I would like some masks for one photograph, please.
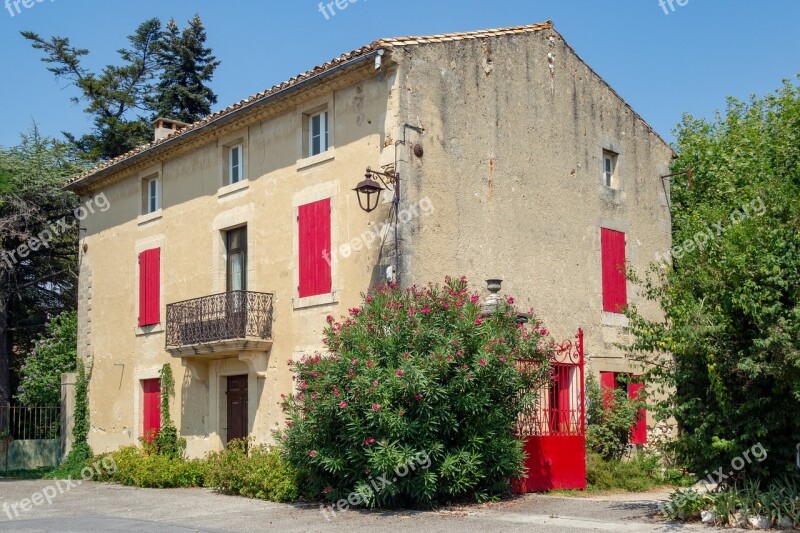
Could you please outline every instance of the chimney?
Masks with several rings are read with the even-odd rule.
[[[158,141],[167,137],[185,127],[189,126],[189,124],[173,119],[163,117],[159,117],[153,122],[154,130],[154,140]]]

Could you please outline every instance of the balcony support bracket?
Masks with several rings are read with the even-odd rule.
[[[240,361],[244,362],[248,365],[249,371],[258,377],[262,378],[266,378],[268,368],[269,354],[268,352],[254,351],[248,351],[239,353],[238,357]]]

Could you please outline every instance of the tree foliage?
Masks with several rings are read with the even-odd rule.
[[[337,500],[358,493],[360,503],[367,506],[428,505],[437,501],[489,498],[508,489],[511,478],[523,472],[522,442],[513,435],[519,409],[532,402],[549,374],[548,356],[553,352],[538,321],[523,327],[516,324],[516,315],[510,303],[503,302],[493,314],[481,318],[477,295],[468,293],[465,279],[448,281],[444,287],[413,288],[381,287],[365,298],[362,307],[350,310],[350,317],[340,323],[329,317],[325,341],[332,355],[307,357],[294,365],[298,393],[286,399],[284,407],[290,419],[288,429],[281,435],[290,461],[306,478],[307,497]],[[536,360],[538,364],[518,370],[518,359]]]
[[[159,115],[191,122],[209,113],[211,104],[216,103],[216,96],[207,85],[219,63],[205,46],[206,34],[199,16],[195,16],[182,33],[172,20],[164,33],[160,19],[153,18],[141,23],[128,39],[129,46],[118,51],[120,64],[106,66],[97,73],[85,67],[84,60],[89,54],[88,50],[74,46],[69,38],[54,36],[47,39],[32,31],[22,32],[23,37],[29,40],[34,48],[43,52],[43,60],[57,79],[63,79],[78,90],[79,95],[71,99],[76,103],[85,103],[84,111],[93,118],[93,131],[80,137],[64,133],[84,160],[93,162],[114,158],[152,140],[151,121]]]
[[[630,446],[631,429],[637,421],[641,406],[639,401],[629,398],[624,388],[603,391],[593,373],[586,378],[586,443],[588,451],[598,454],[607,461],[620,461]]]
[[[731,460],[759,442],[768,452],[768,460],[748,467],[755,476],[768,476],[795,469],[796,444],[800,441],[800,88],[788,80],[777,92],[745,103],[730,98],[726,114],[710,122],[686,116],[678,129],[678,157],[673,166],[675,172],[692,168],[692,175],[677,176],[672,183],[673,238],[676,245],[672,267],[655,267],[642,282],[649,298],[659,301],[666,317],[662,322],[647,320],[631,309],[631,328],[637,339],[631,351],[650,368],[646,379],[668,392],[657,406],[662,416],[675,417],[682,430],[674,450],[696,474],[728,467]]]
[[[76,304],[77,248],[77,225],[70,214],[79,201],[74,195],[61,189],[64,181],[83,167],[72,156],[69,148],[65,143],[40,136],[35,127],[27,134],[23,135],[19,146],[0,150],[0,280],[0,403],[10,401],[12,388],[12,371],[29,351],[49,320],[67,310],[74,309]],[[46,246],[41,244],[36,250],[26,247],[43,232],[50,237]],[[63,218],[65,226],[54,232],[51,227]]]
[[[61,374],[67,372],[74,372],[76,368],[77,352],[77,317],[75,311],[70,310],[64,312],[53,319],[46,327],[46,331],[36,342],[20,370],[22,377],[18,390],[17,401],[23,405],[34,406],[56,406],[60,404]]]

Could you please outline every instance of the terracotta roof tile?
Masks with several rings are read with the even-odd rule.
[[[207,116],[161,139],[145,144],[117,157],[101,163],[87,171],[73,177],[67,183],[68,187],[100,172],[111,168],[135,156],[208,125],[219,119],[272,95],[295,85],[305,80],[346,62],[358,58],[378,49],[440,43],[524,33],[531,33],[552,28],[552,20],[543,23],[523,26],[426,36],[414,36],[380,39],[368,45],[344,54],[262,92],[258,93]]]

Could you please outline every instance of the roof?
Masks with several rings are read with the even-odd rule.
[[[456,41],[530,33],[550,29],[554,26],[551,20],[540,24],[426,36],[412,36],[380,39],[370,44],[335,58],[310,70],[205,117],[185,127],[166,137],[140,146],[124,154],[99,164],[87,171],[71,178],[65,186],[69,189],[79,188],[83,185],[88,185],[90,178],[103,174],[112,173],[134,159],[160,152],[160,148],[179,143],[181,139],[197,133],[201,130],[211,128],[216,124],[233,115],[238,114],[281,93],[359,59],[365,59],[377,53],[378,50],[420,45],[452,42]]]

